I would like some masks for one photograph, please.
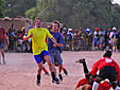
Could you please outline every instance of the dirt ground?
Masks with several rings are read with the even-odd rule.
[[[86,59],[89,69],[90,70],[94,62],[100,58],[101,58],[104,52],[100,51],[91,51],[86,52],[82,51],[78,52],[70,52],[64,51],[62,54],[62,56],[64,60],[64,66],[68,71],[68,76],[67,76],[63,73],[64,80],[60,83],[62,84],[57,85],[51,82],[51,76],[45,75],[43,71],[42,73],[42,77],[41,86],[38,87],[36,84],[36,77],[37,67],[35,62],[31,53],[6,53],[6,65],[0,65],[0,90],[74,90],[75,87],[78,81],[82,78],[84,78],[83,70],[82,65],[78,64],[77,64],[74,62],[80,58],[86,58]],[[120,66],[120,59],[119,61],[120,53],[118,52],[114,52],[112,57],[119,63]],[[45,66],[47,69],[48,71],[48,67],[46,63]]]

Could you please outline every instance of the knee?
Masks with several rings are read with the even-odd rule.
[[[43,67],[39,67],[38,70],[38,72],[41,72],[42,68]]]
[[[60,66],[59,64],[59,68],[62,69],[63,67],[62,63]]]
[[[52,64],[50,60],[48,60],[48,65],[51,66],[52,66]]]
[[[4,52],[4,49],[1,49],[0,51],[3,52]]]
[[[42,70],[43,67],[41,63],[39,64],[38,65],[38,71]]]

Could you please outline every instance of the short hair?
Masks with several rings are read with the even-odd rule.
[[[104,53],[103,57],[106,57],[111,58],[112,54],[112,51],[108,50]]]
[[[57,21],[52,22],[58,25],[58,28],[60,28],[60,23],[61,22]]]
[[[37,20],[37,19],[41,21],[43,20],[38,17],[34,19]]]

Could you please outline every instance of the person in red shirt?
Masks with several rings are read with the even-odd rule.
[[[118,90],[120,90],[120,86],[119,88],[120,82],[120,69],[119,65],[115,62],[116,61],[111,58],[112,54],[112,52],[110,51],[106,51],[104,55],[103,54],[103,58],[99,59],[93,66],[91,71],[89,72],[92,76],[96,75],[96,74],[99,69],[99,74],[97,78],[96,77],[96,81],[94,81],[92,86],[92,90],[97,90],[98,87],[100,82],[106,79],[108,79],[111,84],[113,88],[113,89]]]
[[[87,66],[85,59],[78,59],[80,60],[76,61],[76,63],[81,63],[83,66],[83,68],[85,75],[86,78],[81,79],[78,83],[75,88],[75,90],[80,90],[78,89],[83,90],[83,89],[86,90],[91,90],[92,88],[92,84],[94,81],[95,80],[96,80],[97,75],[93,76],[90,74],[88,69]],[[96,90],[108,90],[112,87],[111,86],[108,81],[103,81],[105,82],[100,83],[98,89]]]
[[[4,65],[5,63],[5,57],[4,50],[5,42],[6,42],[8,46],[8,37],[7,37],[5,29],[1,26],[0,26],[0,50],[3,62]],[[0,25],[1,25],[1,21],[0,20]],[[1,65],[1,60],[0,63]]]

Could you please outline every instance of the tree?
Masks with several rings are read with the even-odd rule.
[[[120,6],[116,4],[116,6],[115,4],[112,8],[112,13],[113,19],[112,24],[113,26],[120,27]]]
[[[26,12],[26,16],[28,17],[32,17],[32,19],[36,17],[40,17],[41,18],[45,21],[53,21],[57,19],[58,20],[64,24],[68,26],[71,26],[75,28],[86,27],[84,28],[91,27],[103,27],[107,28],[110,24],[111,26],[113,22],[113,20],[118,20],[112,18],[116,18],[112,15],[113,11],[111,7],[113,7],[113,6],[110,0],[68,0],[70,1],[62,0],[39,0],[39,2],[38,0],[35,8],[34,6],[34,12],[36,12],[36,14],[33,13],[33,8]],[[113,10],[117,13],[120,13],[120,12]],[[118,17],[119,16],[115,17],[118,18]]]
[[[4,12],[5,0],[0,0],[0,18],[4,17]]]
[[[6,4],[5,11],[6,16],[11,17],[23,16],[24,18],[25,14],[26,10],[27,10],[35,6],[36,6],[36,0],[6,0]]]

